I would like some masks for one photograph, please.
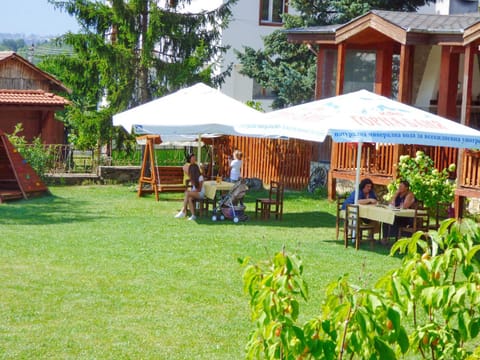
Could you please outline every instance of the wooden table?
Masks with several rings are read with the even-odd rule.
[[[205,181],[204,184],[205,192],[205,196],[210,199],[214,199],[217,191],[229,191],[233,188],[234,184],[234,183],[222,181],[218,183],[214,180],[212,181]]]
[[[415,215],[415,209],[399,209],[391,208],[387,206],[377,205],[359,205],[359,214],[360,218],[363,218],[377,221],[383,223],[394,224],[395,217],[406,217],[413,218]]]

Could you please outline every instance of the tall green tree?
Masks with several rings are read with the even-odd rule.
[[[242,64],[242,74],[252,78],[262,86],[273,90],[277,96],[272,105],[274,109],[280,108],[312,100],[314,96],[315,84],[315,55],[304,45],[288,44],[286,34],[281,30],[277,30],[264,38],[264,50],[256,50],[250,47],[245,47],[242,52],[237,52],[237,56]],[[284,15],[283,20],[285,29],[307,26],[317,26],[333,24],[342,24],[373,9],[378,9],[402,11],[414,11],[422,6],[435,1],[429,0],[411,0],[407,1],[387,0],[372,0],[368,1],[360,0],[290,0],[288,4],[299,12],[299,16]]]
[[[55,75],[73,90],[70,96],[72,105],[65,115],[65,121],[73,130],[78,141],[85,146],[97,145],[112,136],[111,114],[133,107],[197,82],[202,82],[212,85],[220,85],[230,70],[222,73],[216,72],[216,66],[226,49],[220,45],[221,30],[228,25],[232,6],[238,0],[230,0],[215,10],[193,14],[183,10],[192,0],[173,0],[161,2],[156,0],[48,0],[51,4],[75,17],[81,28],[80,33],[68,33],[59,38],[59,42],[72,47],[74,55],[48,57],[38,66]]]

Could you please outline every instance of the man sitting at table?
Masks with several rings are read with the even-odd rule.
[[[414,207],[416,200],[413,193],[410,191],[409,186],[410,186],[408,181],[403,180],[399,183],[399,187],[397,191],[394,195],[389,205],[399,209],[409,209]],[[397,238],[399,228],[405,226],[413,224],[413,219],[405,217],[395,217],[394,224],[383,224],[383,236],[382,243],[385,244],[387,243],[389,237],[393,237]]]

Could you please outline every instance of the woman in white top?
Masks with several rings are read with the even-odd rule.
[[[239,180],[241,176],[242,158],[243,155],[241,151],[237,150],[235,150],[233,154],[234,158],[231,162],[230,165],[230,180],[231,182],[235,182]]]
[[[174,217],[178,218],[182,218],[186,216],[187,207],[190,209],[191,215],[188,220],[196,220],[194,200],[200,200],[204,198],[205,194],[204,183],[204,179],[201,174],[199,166],[195,163],[191,163],[188,169],[189,177],[192,188],[186,191],[184,199],[183,206],[179,213]]]

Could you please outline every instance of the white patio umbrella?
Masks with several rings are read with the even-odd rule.
[[[137,134],[182,135],[214,134],[225,135],[244,135],[234,127],[245,122],[255,122],[261,118],[262,113],[202,83],[194,85],[120,113],[113,116],[113,125],[122,126],[129,132],[133,132]]]
[[[199,137],[212,137],[224,135],[245,135],[235,129],[235,126],[247,121],[260,122],[262,113],[202,83],[197,84],[120,113],[113,116],[113,125],[123,127],[130,133],[135,133],[139,135],[151,134],[168,135],[177,135],[181,136],[192,135]],[[197,157],[200,162],[200,149]],[[255,136],[253,132],[248,136]]]
[[[362,142],[376,142],[396,144],[413,144],[465,148],[480,148],[480,131],[402,103],[384,97],[365,90],[315,101],[267,113],[262,121],[256,124],[252,122],[240,124],[236,130],[245,133],[251,132],[258,134],[282,136],[312,141],[324,141],[326,135],[330,135],[335,142],[358,142],[356,178],[355,190],[359,185]]]

